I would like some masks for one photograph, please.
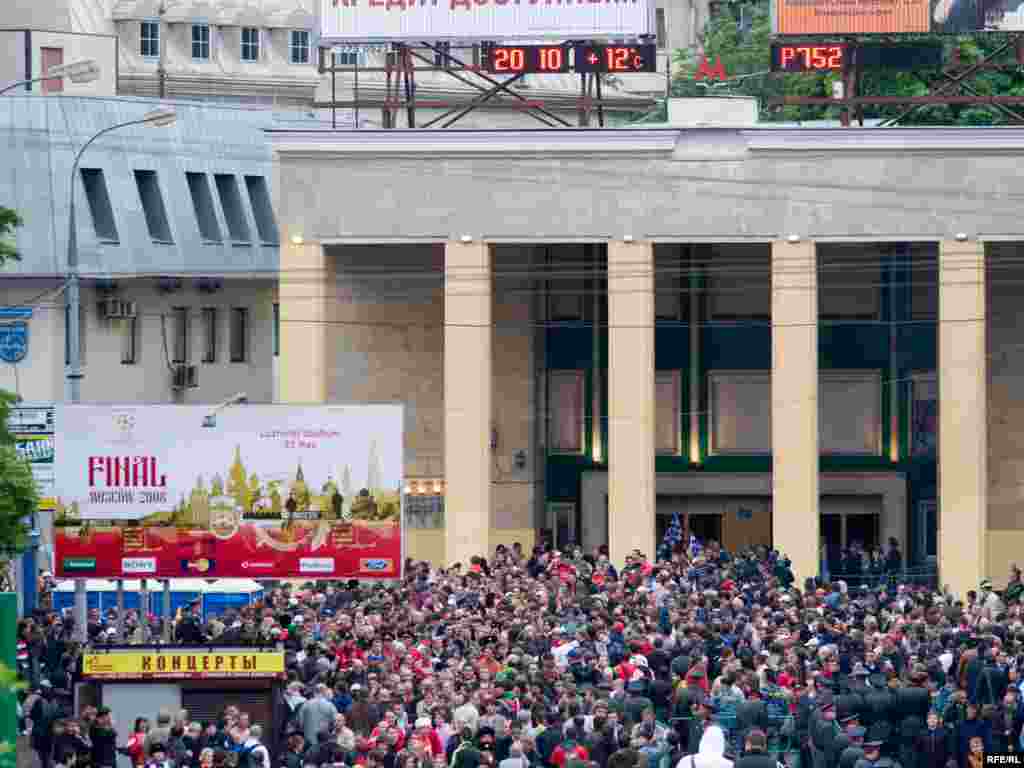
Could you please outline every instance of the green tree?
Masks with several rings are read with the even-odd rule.
[[[0,557],[7,561],[12,554],[21,550],[27,543],[27,523],[37,513],[39,502],[38,492],[29,462],[17,452],[15,439],[8,427],[11,407],[19,399],[14,395],[0,389]]]
[[[223,496],[224,494],[223,480],[219,474],[214,474],[211,481],[211,489],[210,493],[211,497],[216,497]]]
[[[282,499],[277,481],[271,481],[269,484],[269,495],[271,502],[271,514],[276,517],[280,517],[282,513]]]
[[[12,241],[15,229],[23,224],[23,219],[12,209],[0,206],[0,265],[8,261],[20,261],[20,256]]]
[[[789,122],[839,118],[842,107],[828,105],[772,107],[768,101],[781,96],[831,97],[833,83],[841,79],[840,73],[770,74],[771,19],[768,0],[723,4],[721,11],[709,20],[701,35],[703,56],[687,50],[677,50],[674,55],[676,69],[670,88],[672,97],[721,96],[734,95],[756,97],[759,102],[759,119],[763,122]],[[1005,111],[993,106],[962,106],[929,105],[917,107],[900,121],[901,125],[996,125],[1012,123]],[[899,96],[922,96],[929,93],[929,85],[942,83],[939,71],[923,69],[913,71],[867,70],[862,74],[859,91],[863,95]],[[909,43],[929,43],[943,46],[945,62],[957,54],[964,67],[973,64],[1006,42],[1006,34],[983,33],[976,36],[907,35],[902,38]],[[1024,95],[1024,71],[1014,69],[1009,71],[983,71],[968,79],[967,84],[981,95]],[[865,105],[862,112],[865,119],[889,119],[906,114],[909,104]],[[728,79],[724,82],[695,79],[705,55],[712,65],[720,58]],[[631,115],[626,122],[664,122],[667,118],[667,106],[663,101],[656,109],[643,115]],[[745,31],[741,31],[741,17],[747,22]]]

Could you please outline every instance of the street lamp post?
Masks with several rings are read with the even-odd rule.
[[[81,359],[80,336],[81,304],[77,241],[75,196],[76,178],[80,161],[87,148],[100,137],[119,129],[133,125],[170,126],[176,121],[176,115],[172,110],[159,109],[151,112],[138,119],[122,122],[106,128],[96,133],[84,143],[74,158],[70,176],[68,248],[67,253],[67,332],[68,354],[67,376],[68,384],[68,398],[71,403],[79,403],[81,399]],[[85,580],[79,579],[75,581],[75,636],[82,642],[87,641],[87,597]]]
[[[52,67],[42,76],[19,81],[11,84],[0,89],[0,95],[25,85],[32,83],[66,78],[77,84],[82,84],[94,81],[98,78],[100,71],[98,64],[91,58]]]

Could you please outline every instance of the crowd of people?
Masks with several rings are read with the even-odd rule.
[[[654,561],[637,552],[617,569],[602,547],[590,553],[515,546],[442,570],[410,562],[400,585],[319,582],[270,589],[260,603],[208,618],[195,605],[175,619],[175,642],[282,648],[287,657],[281,721],[257,723],[231,705],[211,722],[193,722],[187,712],[160,712],[119,732],[108,710],[89,707],[73,713],[69,694],[81,672],[80,649],[70,641],[70,618],[43,612],[19,626],[19,657],[30,684],[23,705],[24,726],[44,768],[112,768],[119,754],[139,768],[731,768],[981,768],[984,751],[1024,751],[1024,631],[1021,572],[1014,566],[1007,589],[997,592],[988,581],[963,597],[891,580],[853,585],[816,579],[797,585],[786,557],[763,548],[730,555],[712,541],[698,553],[679,543]],[[107,642],[116,616],[90,613],[88,635],[93,643]],[[129,616],[129,633],[147,623]]]

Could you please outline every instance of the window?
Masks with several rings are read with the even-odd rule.
[[[149,233],[153,241],[160,243],[171,243],[173,240],[156,172],[148,170],[136,170],[134,173],[140,198],[145,216]]]
[[[657,371],[655,378],[656,412],[656,452],[660,455],[679,455],[681,447],[680,433],[681,371]]]
[[[290,60],[292,64],[308,64],[310,53],[310,33],[305,30],[292,30],[290,33],[289,48],[290,54]]]
[[[549,453],[582,453],[584,421],[584,372],[580,370],[558,371],[549,371],[549,423],[548,427]]]
[[[201,313],[203,346],[202,363],[215,363],[217,360],[218,346],[218,313],[216,308],[203,308]]]
[[[250,231],[244,212],[236,177],[230,174],[215,174],[215,181],[231,240],[237,243],[249,243],[251,239]]]
[[[140,54],[146,58],[157,58],[160,54],[160,24],[156,21],[143,21],[140,26]]]
[[[937,455],[938,439],[938,383],[936,375],[935,371],[913,374],[911,389],[911,431],[910,438],[912,455],[928,457]]]
[[[751,371],[725,372],[708,373],[711,423],[710,428],[710,452],[714,454],[735,454],[748,455],[769,454],[771,450],[771,388],[770,371]]]
[[[707,273],[707,308],[712,320],[769,320],[771,313],[771,270],[769,249],[765,246],[726,245],[711,248],[706,260],[696,266]]]
[[[280,357],[280,307],[279,303],[273,303],[273,310],[272,345],[272,353],[274,357]]]
[[[190,359],[190,321],[188,308],[182,307],[175,307],[172,311],[173,322],[172,353],[172,362],[178,364],[188,363]]]
[[[667,48],[667,37],[666,10],[663,8],[656,8],[656,24],[657,48],[660,50]]]
[[[685,321],[689,318],[682,315],[684,304],[682,298],[682,269],[678,250],[669,245],[668,250],[658,247],[655,252],[655,316],[657,320],[668,321]]]
[[[583,321],[584,292],[585,284],[584,276],[588,265],[581,250],[576,252],[568,252],[562,257],[549,263],[549,277],[547,282],[549,319],[553,321]]]
[[[911,247],[908,267],[910,284],[911,318],[915,320],[934,320],[938,318],[939,279],[937,254],[933,245],[926,245],[922,247]]]
[[[245,62],[255,62],[259,60],[260,46],[260,29],[251,27],[246,27],[241,29],[241,60]]]
[[[881,306],[881,259],[879,251],[858,247],[833,245],[820,247],[818,251],[818,295],[820,316],[827,319],[872,320],[879,318]]]
[[[119,239],[103,170],[90,168],[81,168],[80,172],[96,236],[102,241],[116,243]]]
[[[820,371],[818,400],[819,406],[819,452],[824,455],[879,455],[881,451],[881,377],[877,371],[832,371]]]
[[[210,32],[209,27],[205,24],[193,24],[191,28],[191,54],[193,59],[204,61],[209,60],[210,56]]]
[[[121,338],[122,342],[121,353],[121,363],[126,365],[137,363],[138,343],[138,318],[126,318],[119,321],[121,324]]]
[[[209,186],[207,174],[187,172],[186,176],[201,237],[205,240],[211,242],[220,242],[222,238],[221,232],[215,211],[213,198]]]
[[[245,182],[253,212],[257,230],[262,244],[279,245],[279,236],[276,226],[272,205],[265,178],[261,176],[245,176]]]
[[[52,68],[63,64],[63,48],[43,47],[41,50],[41,67],[42,73],[46,73]],[[41,81],[41,89],[43,94],[56,93],[64,92],[64,82],[63,78],[57,78]]]
[[[333,53],[334,66],[339,67],[358,66],[361,62],[358,50],[349,50],[337,51]]]
[[[230,360],[234,363],[243,363],[248,361],[248,355],[249,316],[247,308],[232,308],[231,313],[230,344]]]

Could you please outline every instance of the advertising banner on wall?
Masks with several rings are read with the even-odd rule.
[[[57,491],[54,530],[56,575],[68,577],[399,579],[402,565],[402,405],[365,405],[308,407],[239,405],[210,416],[210,407],[165,405],[125,406],[66,405],[57,408],[55,484]]]
[[[1001,0],[774,0],[774,33],[785,35],[901,34],[906,33],[967,34],[985,31],[1024,31],[1024,3]]]
[[[322,0],[320,37],[322,43],[438,40],[477,41],[529,40],[561,42],[572,39],[633,39],[652,34],[653,6],[646,0],[581,0],[577,2],[544,0],[360,0]]]
[[[203,652],[164,651],[124,652],[118,651],[99,654],[87,653],[83,655],[83,676],[88,679],[116,680],[121,679],[139,680],[152,679],[200,679],[221,678],[234,679],[283,678],[285,674],[284,652],[264,651],[254,652],[226,650]]]

